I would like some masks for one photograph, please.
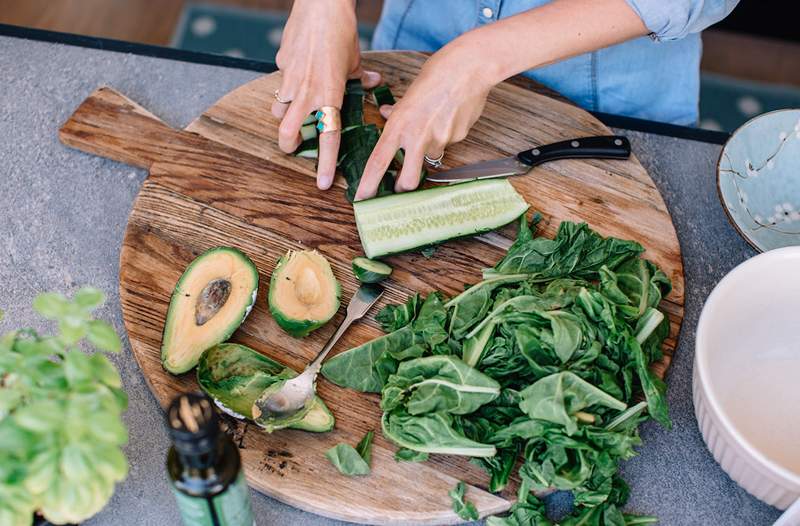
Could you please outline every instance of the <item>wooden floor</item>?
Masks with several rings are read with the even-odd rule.
[[[184,5],[189,0],[0,0],[0,23],[111,38],[150,44],[167,45],[170,41]],[[800,86],[800,44],[715,30],[704,32],[704,55],[702,65],[703,70],[751,80]],[[293,0],[206,0],[206,2],[258,9],[288,10]],[[374,23],[378,20],[383,0],[363,0],[358,2],[358,14],[361,21]]]

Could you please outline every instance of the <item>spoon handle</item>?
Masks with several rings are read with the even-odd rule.
[[[326,356],[353,322],[363,317],[372,305],[379,299],[383,292],[383,288],[376,285],[362,285],[356,292],[348,305],[346,316],[336,331],[329,339],[323,348],[306,369],[315,379]]]

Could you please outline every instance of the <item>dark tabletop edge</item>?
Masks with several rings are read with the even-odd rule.
[[[184,50],[161,46],[136,43],[112,39],[30,28],[0,23],[0,35],[102,50],[127,53],[186,62],[249,70],[267,73],[276,71],[275,63]],[[665,123],[601,112],[590,112],[605,124],[612,127],[715,144],[723,144],[730,138],[728,133]]]

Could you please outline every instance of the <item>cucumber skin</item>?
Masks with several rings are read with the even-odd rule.
[[[388,265],[382,262],[374,261],[364,257],[357,257],[353,259],[352,264],[353,273],[358,280],[363,283],[378,283],[388,278],[391,274],[393,269]],[[367,265],[376,265],[387,268],[389,270],[381,272],[382,271],[367,268]]]
[[[472,237],[495,230],[513,221],[528,210],[529,206],[510,184],[506,179],[491,179],[487,180],[476,180],[448,186],[438,186],[406,193],[374,198],[354,203],[354,212],[359,233],[366,256],[371,259],[396,254],[409,252],[431,246],[437,246],[447,241],[463,238]],[[369,243],[364,241],[364,234],[362,230],[362,223],[359,219],[359,210],[366,204],[373,205],[377,202],[385,202],[391,200],[419,198],[420,194],[428,192],[445,192],[449,189],[463,190],[463,187],[470,185],[477,187],[507,184],[516,195],[520,205],[516,211],[517,213],[507,221],[477,229],[458,235],[442,236],[432,241],[424,241],[414,245],[396,249],[375,250]]]

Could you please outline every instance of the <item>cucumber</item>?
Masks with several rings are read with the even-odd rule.
[[[302,126],[300,130],[301,136],[304,141],[312,139],[316,139],[318,136],[318,134],[315,123],[309,123],[311,124],[306,124]]]
[[[361,241],[367,257],[372,258],[398,253],[460,237],[469,236],[496,229],[514,220],[528,209],[528,205],[506,179],[490,179],[438,187],[425,190],[385,196],[354,203],[355,218]]]
[[[355,257],[352,262],[352,268],[355,276],[361,283],[376,283],[387,279],[391,274],[393,269],[388,265],[382,262],[369,259],[365,257]]]

